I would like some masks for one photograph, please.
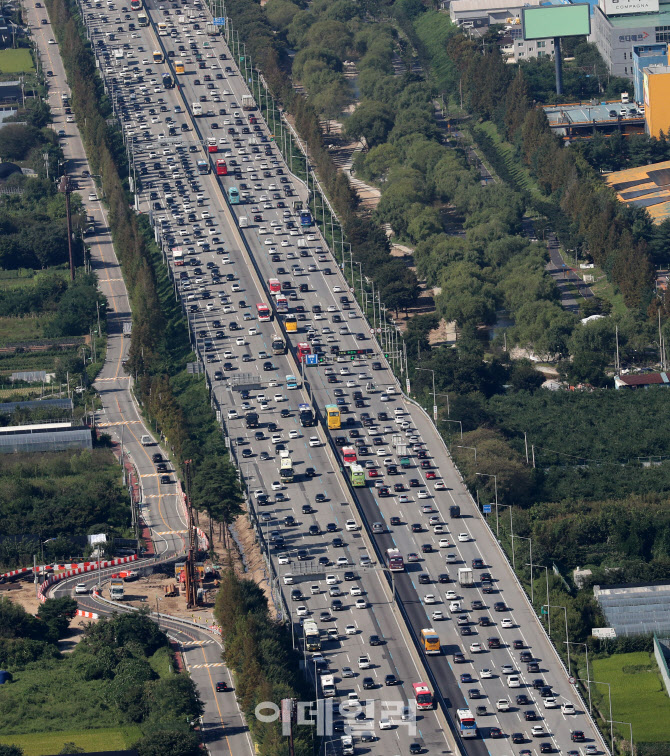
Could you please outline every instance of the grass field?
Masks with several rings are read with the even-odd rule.
[[[0,73],[10,73],[29,72],[34,71],[34,67],[31,54],[28,49],[20,48],[22,49],[8,49],[0,51]]]
[[[641,742],[666,742],[668,738],[668,724],[670,720],[670,701],[663,686],[653,653],[636,652],[625,654],[616,654],[606,659],[596,659],[591,664],[593,679],[610,683],[612,695],[612,719],[632,723],[634,740]],[[607,718],[609,704],[607,686],[601,685],[593,685],[592,692],[603,696],[599,705],[600,710]],[[622,737],[629,739],[629,727],[616,725]]]
[[[44,338],[44,327],[55,317],[51,315],[44,315],[42,316],[10,317],[0,317],[0,345]]]
[[[42,756],[59,752],[65,743],[74,743],[89,752],[127,749],[142,736],[140,729],[135,727],[124,727],[120,728],[111,728],[84,730],[74,730],[59,732],[51,732],[17,735],[0,735],[0,743],[4,745],[14,744],[23,748],[25,756]]]

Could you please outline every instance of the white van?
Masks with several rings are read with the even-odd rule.
[[[141,444],[144,446],[150,446],[155,444],[154,438],[147,434],[141,436]]]
[[[285,585],[291,585],[295,582],[294,581],[292,574],[288,573],[283,576],[283,581]]]
[[[241,216],[239,219],[239,228],[243,228],[248,226],[248,218],[245,216]]]

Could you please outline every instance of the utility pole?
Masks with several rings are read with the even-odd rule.
[[[72,229],[71,218],[70,199],[71,187],[68,175],[62,175],[59,185],[59,191],[65,195],[66,209],[67,234],[69,258],[70,274],[71,281],[74,281],[75,273],[72,245]]]

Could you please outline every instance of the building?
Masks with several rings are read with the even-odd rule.
[[[670,377],[664,372],[659,373],[651,373],[624,375],[619,375],[614,377],[615,387],[617,389],[627,388],[636,389],[642,388],[647,389],[653,386],[666,388],[670,387]]]
[[[534,57],[553,56],[554,46],[553,39],[527,41],[523,39],[521,20],[521,11],[522,7],[539,6],[542,0],[530,0],[524,3],[515,3],[515,0],[452,0],[449,4],[449,13],[452,21],[466,31],[471,30],[475,33],[483,33],[492,25],[502,25],[505,31],[500,41],[501,52],[510,64]]]
[[[14,426],[0,427],[0,453],[19,453],[56,452],[73,449],[93,449],[91,428],[83,427],[73,427],[69,421],[64,423],[48,423]]]
[[[659,224],[670,217],[670,160],[654,164],[628,169],[612,173],[606,176],[606,181],[617,193],[618,199],[622,202],[646,209],[655,224]]]
[[[661,131],[667,134],[670,129],[670,67],[666,65],[652,65],[642,69],[645,112],[648,133],[652,136],[659,137]]]
[[[615,630],[617,636],[651,633],[666,635],[670,632],[670,584],[626,584],[628,585],[594,586],[594,596],[598,602],[611,628]]]
[[[645,45],[636,45],[632,47],[633,70],[634,94],[634,102],[640,103],[644,103],[643,76],[642,69],[649,66],[656,65],[668,65],[668,44],[664,43]]]

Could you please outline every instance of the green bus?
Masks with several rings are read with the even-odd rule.
[[[366,486],[365,470],[362,466],[357,464],[354,464],[349,467],[351,479],[352,486],[357,487],[362,487]]]

